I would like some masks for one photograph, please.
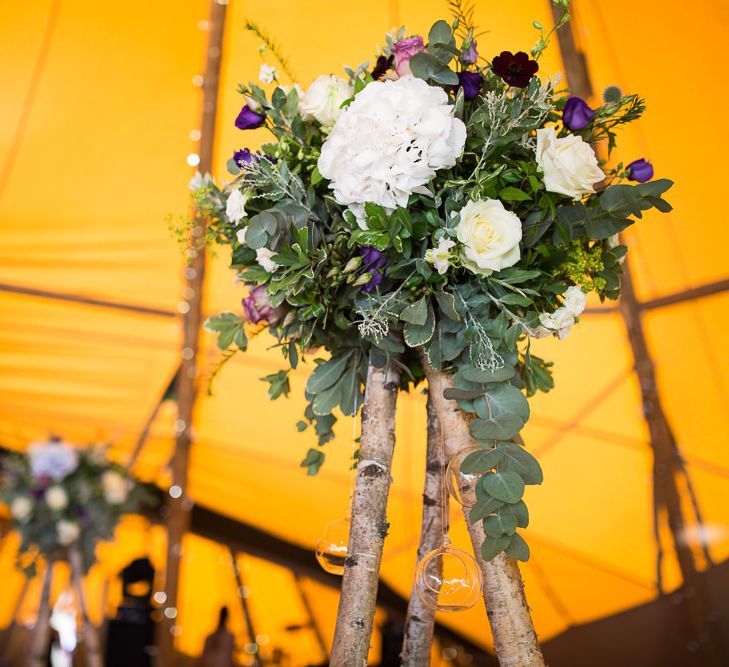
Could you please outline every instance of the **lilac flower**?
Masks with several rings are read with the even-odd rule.
[[[259,128],[265,121],[265,113],[259,113],[250,108],[250,107],[247,103],[241,110],[235,121],[235,125],[237,128],[243,130]]]
[[[274,308],[271,304],[266,293],[266,289],[264,285],[260,285],[251,290],[250,295],[242,300],[242,305],[246,316],[249,321],[255,324],[265,321],[270,325],[275,325],[284,314],[284,309],[281,307]]]
[[[562,114],[563,124],[570,130],[575,131],[584,129],[590,122],[594,115],[594,111],[589,107],[585,101],[578,97],[570,97],[566,102]]]
[[[394,64],[396,72],[400,77],[408,75],[412,73],[409,64],[410,59],[415,55],[426,50],[422,36],[414,36],[394,43],[392,49],[392,53],[394,57]]]
[[[477,43],[475,40],[471,40],[469,47],[461,54],[461,61],[466,64],[473,64],[478,60]]]
[[[380,285],[385,276],[385,269],[388,263],[384,253],[373,247],[366,246],[359,249],[359,254],[362,258],[362,268],[364,272],[371,274],[370,280],[361,286],[362,291],[366,292],[370,292]]]
[[[483,81],[483,77],[479,72],[465,71],[460,71],[458,75],[460,86],[463,89],[464,97],[467,101],[473,99],[479,94]]]
[[[654,169],[651,163],[642,158],[632,162],[627,166],[628,178],[631,180],[643,183],[650,180],[654,174]]]
[[[233,158],[235,164],[240,168],[244,168],[245,164],[249,164],[254,161],[255,157],[248,148],[243,148],[245,149],[235,151]]]

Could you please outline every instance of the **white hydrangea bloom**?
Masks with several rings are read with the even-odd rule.
[[[30,445],[28,451],[30,459],[31,472],[35,478],[44,477],[49,477],[57,481],[64,478],[76,470],[79,460],[78,450],[63,441],[51,441],[49,442],[37,442]]]
[[[256,258],[258,263],[266,272],[271,273],[275,272],[279,265],[271,259],[276,253],[265,247],[256,250]]]
[[[259,80],[264,84],[269,84],[273,82],[277,77],[277,71],[275,67],[269,65],[265,64],[261,64],[259,72]]]
[[[466,137],[466,128],[462,121],[454,117],[454,109],[444,91],[410,75],[394,81],[379,81],[368,84],[342,112],[323,146],[318,165],[320,173],[329,180],[337,202],[352,209],[362,226],[362,208],[367,201],[378,204],[390,211],[407,205],[409,196],[415,192],[427,192],[423,187],[434,177],[437,170],[453,166],[462,152]]]
[[[426,262],[433,264],[438,273],[442,275],[446,273],[449,267],[450,259],[450,250],[456,245],[454,240],[444,237],[439,240],[438,245],[434,248],[426,250],[425,257]]]
[[[248,215],[245,210],[245,206],[248,200],[248,196],[242,193],[238,188],[234,188],[230,193],[227,199],[226,208],[226,214],[229,220],[233,223],[238,223]]]

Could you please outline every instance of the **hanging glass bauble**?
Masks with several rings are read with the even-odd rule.
[[[467,610],[475,605],[481,597],[482,581],[481,571],[475,559],[465,551],[451,545],[445,545],[427,553],[421,560],[416,570],[415,577],[416,592],[424,604],[439,611],[450,612]]]
[[[348,551],[348,543],[350,528],[350,515],[345,516],[326,525],[316,545],[316,558],[323,569],[327,572],[338,575],[343,575],[345,561]]]
[[[449,462],[446,473],[446,481],[450,495],[462,506],[468,508],[473,506],[477,503],[476,490],[476,486],[483,473],[462,473],[461,466],[464,460],[472,453],[476,451],[483,451],[483,448],[474,446],[462,450],[452,457]]]

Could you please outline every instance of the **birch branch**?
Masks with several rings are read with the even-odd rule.
[[[356,479],[351,511],[351,525],[341,593],[330,663],[331,667],[366,667],[372,630],[383,545],[388,528],[386,516],[387,499],[391,482],[390,472],[395,441],[395,414],[400,372],[393,364],[380,370],[369,363],[362,414],[362,430]]]
[[[517,562],[502,552],[489,562],[482,558],[481,545],[485,537],[482,522],[470,524],[467,510],[463,510],[476,557],[483,574],[483,596],[494,640],[495,650],[501,667],[541,667],[545,665],[527,603]],[[432,369],[422,348],[420,352],[422,364],[428,379],[429,388],[440,424],[446,435],[446,453],[449,459],[463,449],[475,444],[470,435],[467,415],[460,410],[455,401],[444,399],[443,392],[454,385],[452,376]]]
[[[420,540],[417,555],[417,564],[429,552],[437,548],[440,544],[448,514],[448,496],[442,498],[446,459],[441,447],[441,429],[432,396],[429,391],[427,402],[427,436],[426,465]],[[416,582],[413,581],[405,624],[403,646],[401,657],[403,667],[427,667],[430,663],[435,617],[435,610],[422,602],[416,590]]]

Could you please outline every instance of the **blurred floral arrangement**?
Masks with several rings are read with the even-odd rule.
[[[553,388],[551,364],[531,353],[531,338],[566,337],[584,310],[588,292],[604,300],[619,297],[621,261],[627,250],[616,236],[650,209],[672,210],[662,196],[673,184],[668,179],[653,180],[653,166],[643,158],[609,167],[618,128],[639,119],[645,108],[641,97],[609,88],[600,107],[592,107],[560,86],[559,78],[540,78],[538,61],[552,33],[535,22],[539,37],[531,53],[506,51],[484,59],[468,16],[435,22],[426,38],[397,30],[373,59],[339,76],[320,75],[305,92],[298,84],[283,85],[279,78],[291,72],[271,40],[264,40],[279,65],[261,65],[260,83],[239,86],[245,102],[234,123],[242,132],[265,126],[274,137],[257,150],[237,149],[227,165],[234,179],[224,187],[199,172],[191,182],[195,208],[207,218],[209,240],[230,247],[232,269],[249,290],[240,310],[223,313],[206,321],[222,350],[246,350],[250,334],[268,328],[286,359],[286,368],[265,378],[272,399],[289,393],[288,372],[320,347],[329,358],[319,358],[306,386],[307,410],[298,430],[314,426],[320,447],[333,437],[334,411],[354,416],[362,405],[368,362],[380,368],[393,362],[401,369],[403,390],[425,377],[419,350],[432,368],[454,374],[455,386],[446,395],[470,416],[470,433],[482,448],[463,461],[463,471],[482,474],[470,519],[487,521],[483,556],[488,560],[502,551],[526,561],[530,551],[516,530],[529,522],[522,496],[525,485],[542,483],[541,467],[518,438],[529,416],[528,396]],[[302,464],[313,475],[325,459],[321,448],[310,449]],[[606,159],[598,159],[595,146],[603,145]]]
[[[69,548],[78,547],[85,572],[95,563],[95,549],[98,542],[111,539],[117,524],[123,515],[136,512],[142,504],[149,501],[148,493],[124,467],[109,460],[104,447],[94,446],[79,448],[61,440],[50,440],[31,444],[26,453],[10,453],[2,460],[2,485],[0,489],[0,500],[8,505],[13,524],[20,534],[19,562],[29,575],[34,575],[37,557],[41,556],[48,560],[62,558]]]

